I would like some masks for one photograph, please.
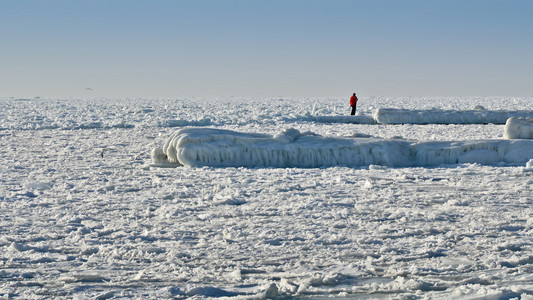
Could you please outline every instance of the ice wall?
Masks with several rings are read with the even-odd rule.
[[[209,166],[226,167],[235,166],[258,167],[318,167],[344,165],[349,166],[364,166],[369,164],[386,165],[407,165],[402,158],[407,154],[399,152],[407,150],[404,141],[370,139],[366,138],[352,139],[328,138],[308,133],[302,133],[294,129],[289,129],[273,136],[251,133],[242,133],[225,130],[192,128],[187,128],[177,132],[168,139],[163,147],[163,151],[167,156],[169,161],[188,166]]]
[[[504,130],[504,137],[507,139],[533,139],[533,118],[525,117],[527,118],[522,118],[512,117],[507,120]]]
[[[359,167],[373,165],[380,165],[392,167],[435,166],[444,164],[475,163],[491,165],[502,163],[517,164],[526,162],[533,158],[533,140],[489,140],[450,142],[417,142],[402,140],[388,140],[373,138],[336,138],[319,136],[312,133],[302,133],[294,129],[289,129],[273,136],[254,133],[243,133],[226,130],[199,128],[187,128],[178,131],[168,138],[162,150],[154,150],[153,159],[155,164],[162,164],[165,159],[169,162],[187,166],[240,167],[302,167],[307,168],[337,166]]]
[[[414,163],[414,165],[423,167],[430,166],[436,166],[444,164],[477,163],[484,165],[496,165],[502,163],[517,164],[526,162],[533,157],[533,141],[523,140],[509,141],[511,140],[478,140],[474,141],[444,142],[419,142],[411,145],[411,159]]]
[[[373,112],[373,117],[377,123],[382,124],[490,124],[505,124],[508,119],[512,117],[533,117],[533,111],[500,111],[486,110],[482,108],[471,110],[443,110],[439,109],[423,110],[394,109],[386,108],[380,108]]]

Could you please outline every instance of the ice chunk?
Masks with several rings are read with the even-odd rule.
[[[49,182],[29,182],[24,185],[24,186],[26,189],[37,190],[48,190],[52,188],[53,187],[53,183]]]
[[[291,128],[291,129],[286,130],[283,132],[274,136],[274,140],[278,141],[279,142],[287,144],[288,143],[292,142],[297,139],[300,135],[300,133],[298,130],[294,129]]]
[[[274,283],[272,283],[267,286],[266,287],[265,291],[264,296],[266,299],[274,299],[278,298],[279,292],[277,285]]]
[[[154,148],[152,151],[151,155],[152,161],[152,166],[159,167],[175,167],[180,164],[177,162],[170,161],[167,156],[163,151],[161,148]]]
[[[533,159],[532,159],[528,161],[526,165],[526,168],[531,169],[533,169]]]
[[[187,296],[194,296],[213,297],[232,297],[237,296],[237,293],[231,292],[218,288],[210,286],[204,286],[202,287],[196,287],[188,290],[186,293]]]
[[[520,118],[516,117],[512,117],[507,120],[505,125],[504,132],[504,137],[507,139],[533,139],[533,118],[525,117]]]

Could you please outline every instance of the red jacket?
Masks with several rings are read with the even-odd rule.
[[[358,98],[354,95],[352,95],[350,99],[350,106],[352,106],[356,105],[356,103],[358,100]]]

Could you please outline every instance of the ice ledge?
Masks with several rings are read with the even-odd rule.
[[[519,118],[533,117],[533,111],[526,110],[510,111],[504,111],[488,110],[481,107],[471,110],[443,110],[439,109],[423,110],[394,109],[386,108],[381,108],[374,111],[373,116],[377,124],[505,124],[507,120],[512,117]]]
[[[278,168],[295,167],[308,168],[337,166],[360,167],[375,165],[394,167],[428,167],[446,164],[476,163],[486,165],[511,164],[523,164],[533,158],[533,140],[488,140],[429,142],[420,142],[395,139],[390,140],[375,138],[325,137],[311,133],[301,133],[295,129],[289,129],[273,136],[255,133],[246,133],[208,128],[185,128],[176,132],[168,138],[162,149],[153,149],[152,158],[154,165],[179,165],[199,167],[203,166],[222,167],[274,167]]]

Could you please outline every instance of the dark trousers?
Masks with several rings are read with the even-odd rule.
[[[356,104],[351,106],[352,107],[351,114],[351,115],[355,115],[356,109]]]

